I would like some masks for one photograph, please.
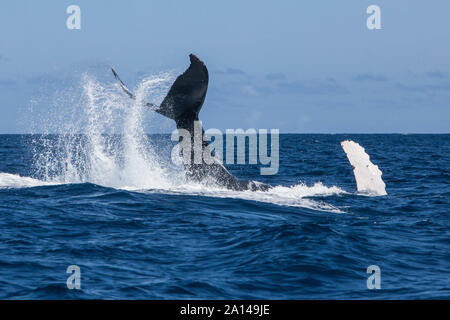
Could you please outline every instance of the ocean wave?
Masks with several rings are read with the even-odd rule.
[[[19,175],[1,172],[0,175],[0,188],[25,188],[43,186],[54,185],[59,183],[56,182],[49,182],[36,179],[29,177],[24,177]]]
[[[131,187],[126,184],[122,186],[103,184],[98,184],[99,186],[123,190],[147,193],[162,193],[176,195],[185,195],[211,197],[223,198],[238,199],[268,203],[283,206],[301,207],[315,210],[337,212],[342,212],[341,210],[333,206],[322,201],[318,201],[306,198],[329,196],[347,194],[347,192],[336,186],[328,187],[319,182],[311,186],[301,183],[290,187],[284,186],[275,186],[266,191],[235,191],[215,186],[209,186],[197,183],[189,183],[174,185],[167,187],[167,185],[160,188],[146,188],[146,184],[139,186],[135,184]],[[43,181],[41,180],[8,173],[0,173],[0,188],[25,188],[68,184],[72,184],[62,181]],[[77,180],[71,183],[79,183]]]

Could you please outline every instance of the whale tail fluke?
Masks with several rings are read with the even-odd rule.
[[[151,107],[158,113],[176,121],[178,127],[190,127],[192,122],[198,119],[198,115],[203,104],[207,91],[209,78],[208,71],[204,63],[197,57],[193,54],[190,54],[190,66],[185,72],[178,77],[172,85],[167,95],[159,107],[147,102],[147,106]],[[127,87],[119,77],[115,70],[112,67],[112,72],[122,89],[131,99],[135,99],[135,95]]]
[[[123,90],[130,98],[134,100],[135,98],[134,94],[131,92],[119,77],[114,68],[111,68],[113,74],[115,78],[116,79]]]
[[[199,58],[192,54],[190,54],[190,65],[186,71],[177,78],[171,87],[167,95],[159,107],[156,111],[161,114],[171,119],[175,120],[178,126],[188,121],[193,121],[198,120],[198,115],[204,102],[208,86],[209,77],[207,68],[204,63]]]
[[[148,104],[155,111],[175,121],[177,128],[186,130],[190,133],[191,145],[195,145],[195,132],[196,124],[199,119],[199,112],[204,102],[208,86],[209,77],[207,68],[203,62],[199,58],[190,53],[190,65],[186,71],[178,77],[172,85],[167,95],[159,106]],[[217,160],[212,163],[206,163],[203,158],[201,163],[184,163],[187,178],[192,181],[201,182],[212,182],[223,185],[229,189],[239,191],[247,190],[258,191],[267,191],[270,187],[265,184],[241,180],[233,176],[225,167],[221,162]],[[120,79],[114,69],[112,69],[113,74],[121,87],[130,98],[136,99],[134,94],[130,91]],[[202,139],[202,154],[211,154],[208,143]],[[194,159],[194,147],[189,148],[191,149],[181,150],[181,153],[188,152],[187,159]],[[182,142],[184,137],[181,133],[179,138]],[[204,132],[200,122],[200,126],[203,136]]]

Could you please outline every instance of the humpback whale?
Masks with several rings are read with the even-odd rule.
[[[187,180],[203,183],[213,183],[237,191],[251,190],[252,191],[267,191],[270,186],[266,184],[255,181],[239,179],[232,175],[217,158],[213,158],[212,163],[206,163],[204,159],[201,159],[201,163],[195,163],[194,158],[194,140],[195,134],[194,130],[195,126],[200,124],[199,119],[199,113],[203,105],[207,91],[209,79],[208,71],[203,61],[193,54],[189,54],[190,65],[186,71],[178,77],[172,85],[167,95],[159,106],[151,103],[145,103],[148,107],[160,114],[175,121],[178,130],[185,130],[190,133],[191,140],[189,154],[184,156],[190,157],[191,161],[184,164]],[[123,90],[130,98],[136,99],[134,95],[125,85],[119,77],[114,69],[112,69],[113,74]],[[202,154],[205,151],[210,153],[208,142],[203,140],[204,131],[201,127]],[[179,134],[179,142],[182,142],[183,136]]]

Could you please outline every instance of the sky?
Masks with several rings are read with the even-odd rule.
[[[450,133],[450,1],[385,0],[307,1],[288,0],[220,1],[203,0],[181,1],[81,1],[18,0],[0,2],[0,133],[30,133],[30,117],[49,111],[49,98],[79,82],[82,72],[93,73],[100,81],[113,82],[109,67],[114,66],[129,87],[136,86],[143,76],[164,72],[182,73],[189,65],[188,53],[195,53],[206,63],[210,76],[208,93],[200,115],[204,128],[255,128],[280,129],[280,133]],[[74,4],[81,8],[81,30],[70,30],[66,27],[67,7]],[[368,5],[377,4],[381,10],[381,29],[369,30],[366,25]],[[149,125],[145,128],[148,132],[171,131],[171,125]],[[166,124],[169,120],[156,117],[156,121]]]

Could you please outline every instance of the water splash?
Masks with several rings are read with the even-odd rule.
[[[169,186],[166,176],[167,171],[151,147],[149,137],[145,134],[143,122],[144,116],[152,113],[145,110],[144,99],[157,99],[169,84],[170,76],[165,74],[145,79],[140,83],[136,91],[136,100],[132,100],[122,94],[115,85],[105,86],[99,83],[94,77],[84,74],[82,78],[82,93],[78,102],[68,97],[70,105],[66,107],[72,110],[71,115],[66,122],[56,118],[57,126],[54,118],[45,119],[50,129],[61,133],[56,136],[48,133],[35,139],[35,160],[36,174],[41,180],[68,183],[78,183],[89,182],[105,186],[117,188],[126,188],[145,189]],[[57,98],[60,103],[62,98]],[[70,97],[75,93],[71,92]]]
[[[48,182],[36,179],[29,177],[24,177],[19,175],[7,173],[0,172],[0,188],[26,188],[40,186],[50,185],[54,185],[55,183]]]
[[[23,182],[23,187],[36,186],[40,181],[42,185],[68,183],[93,183],[102,186],[144,192],[193,195],[249,200],[288,206],[296,206],[319,210],[341,212],[338,208],[326,203],[305,197],[326,196],[347,193],[338,187],[327,187],[320,183],[310,186],[299,184],[291,187],[277,186],[266,192],[238,191],[227,190],[218,186],[207,186],[196,183],[186,182],[182,168],[169,163],[161,158],[155,150],[149,136],[145,134],[145,123],[151,122],[153,112],[149,112],[144,102],[160,103],[169,88],[172,78],[169,74],[162,74],[144,79],[135,90],[136,99],[132,100],[125,96],[116,85],[103,85],[92,76],[84,74],[81,83],[81,93],[68,91],[65,95],[58,95],[54,105],[55,109],[44,122],[47,126],[46,134],[37,137],[34,142],[36,176],[39,180],[27,181],[31,178],[15,176],[14,187]],[[0,187],[8,187],[2,181],[12,178],[0,176]],[[51,132],[60,132],[53,136]]]

